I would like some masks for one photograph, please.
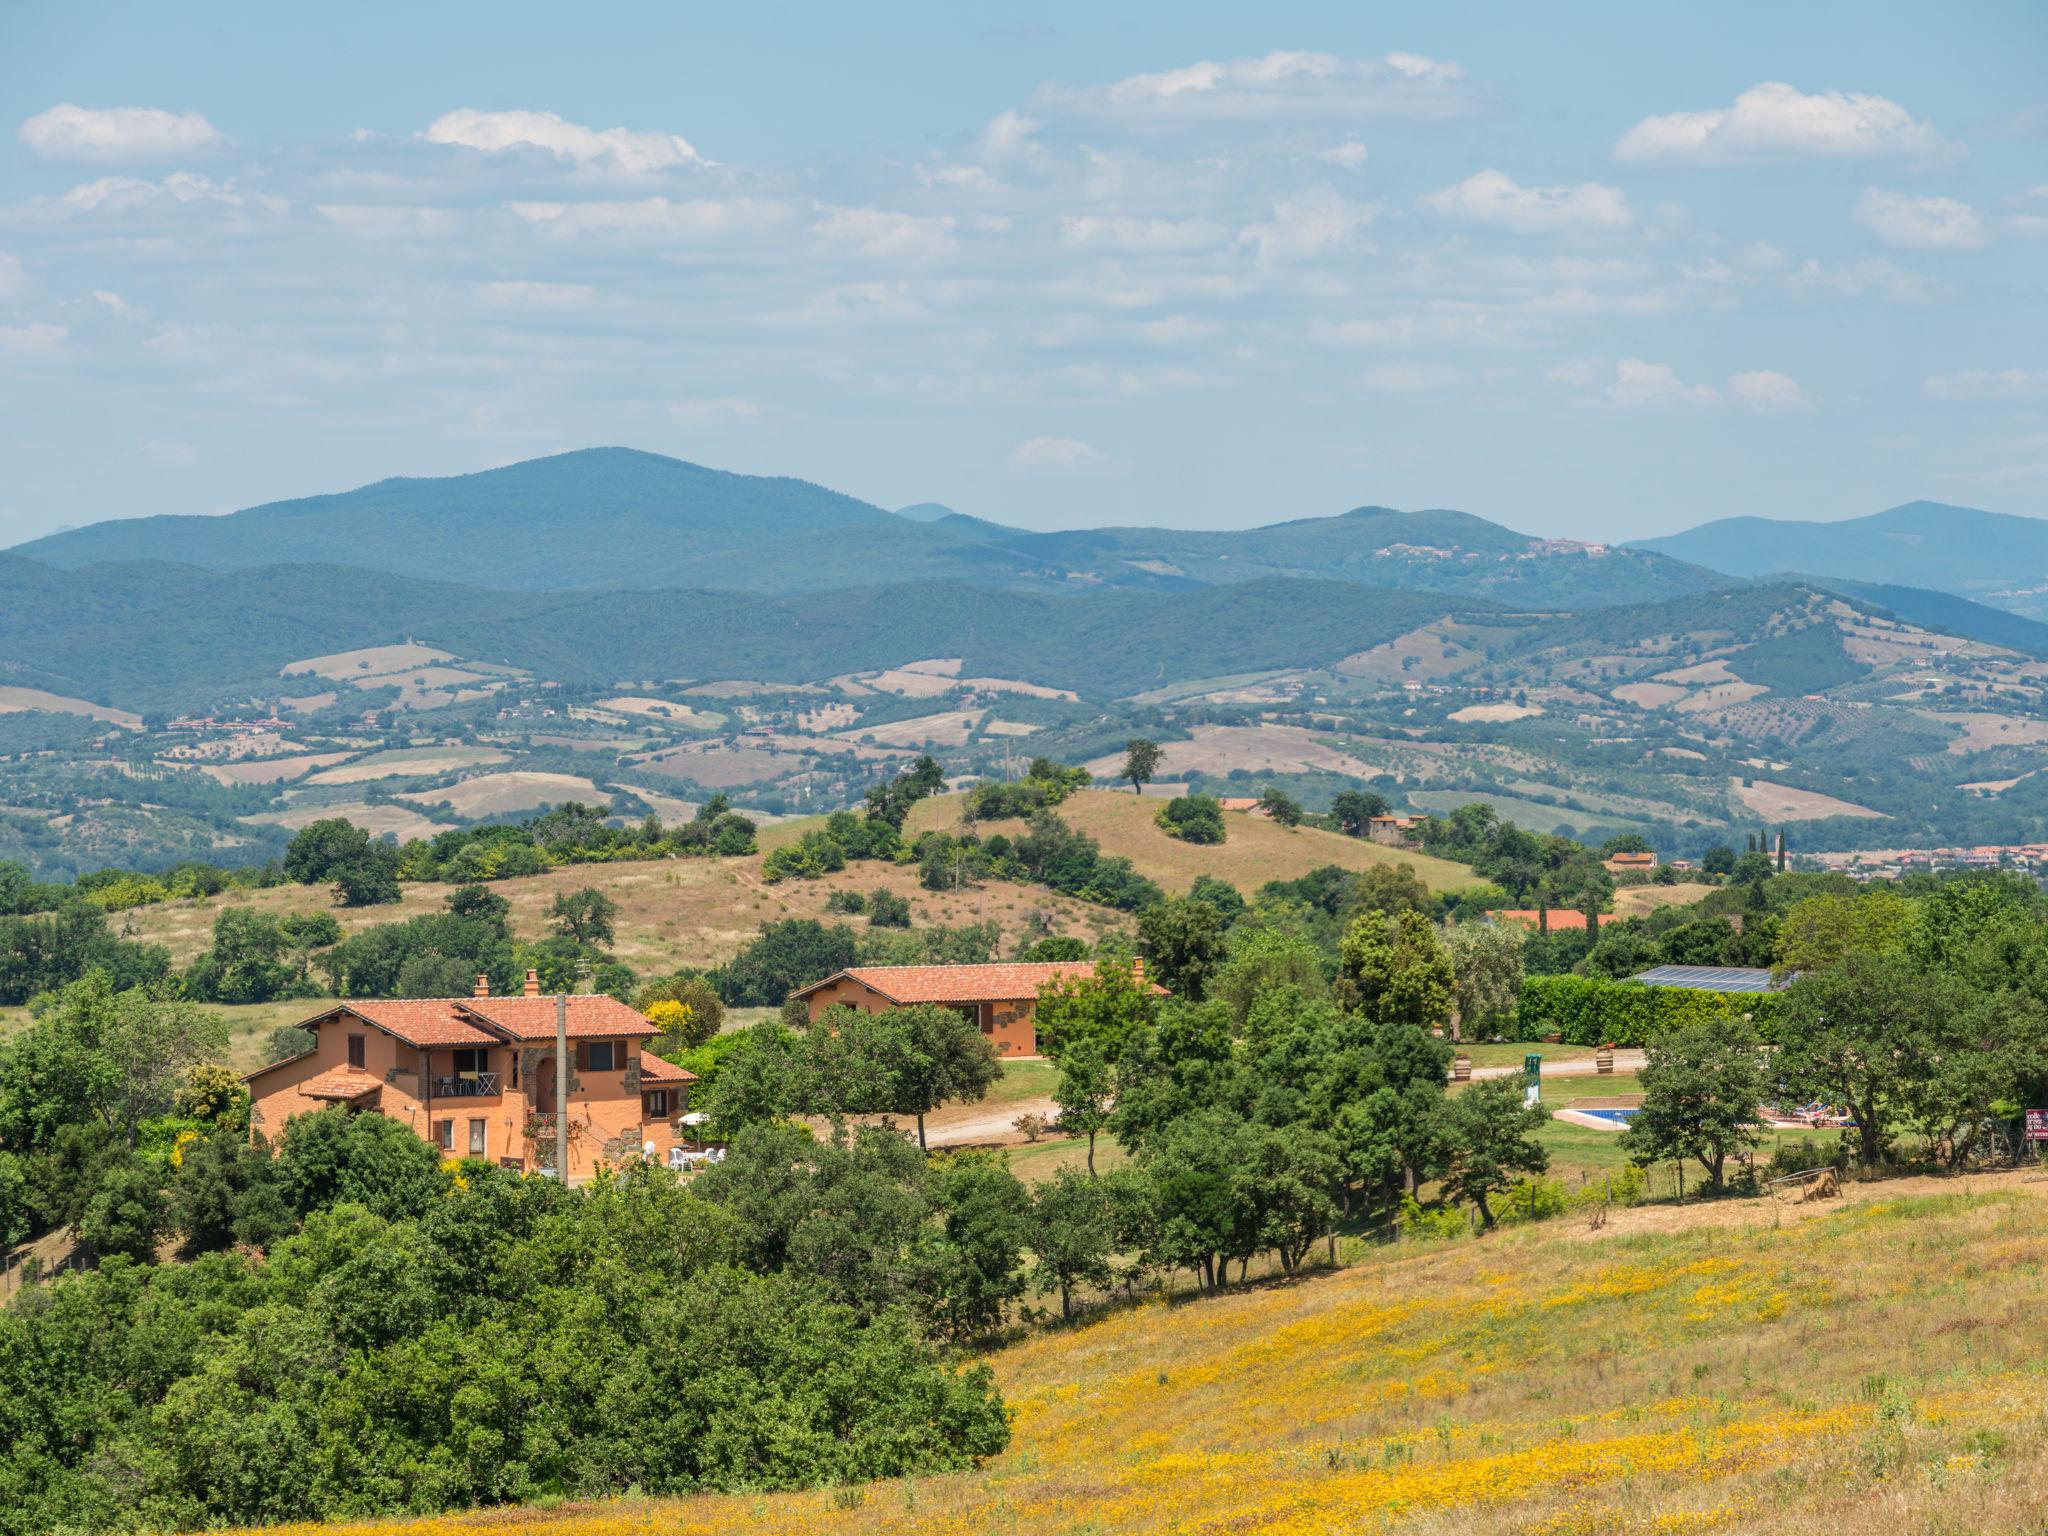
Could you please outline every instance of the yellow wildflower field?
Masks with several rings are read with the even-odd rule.
[[[1595,1233],[1570,1220],[1450,1244],[1367,1251],[1342,1270],[1205,1299],[1149,1303],[1032,1336],[992,1356],[1016,1420],[1012,1447],[977,1473],[794,1495],[645,1499],[318,1528],[328,1536],[746,1536],[750,1534],[1005,1536],[1232,1533],[1311,1536],[1368,1531],[1579,1536],[1852,1528],[1863,1534],[2037,1530],[2048,1476],[2047,1206],[2040,1187],[2009,1176],[1944,1193],[1859,1201],[1794,1221],[1761,1202],[1750,1219]]]

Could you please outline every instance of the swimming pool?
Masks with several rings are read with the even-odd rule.
[[[1618,1127],[1626,1126],[1640,1111],[1634,1107],[1625,1108],[1599,1108],[1579,1109],[1574,1112],[1611,1123]]]

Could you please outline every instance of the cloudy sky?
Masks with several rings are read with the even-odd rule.
[[[588,444],[628,444],[740,471],[801,475],[890,507],[927,499],[1030,527],[1126,522],[1233,527],[1375,504],[1460,507],[1534,533],[1606,539],[1668,531],[1720,514],[1851,517],[1917,497],[2048,515],[2048,9],[2035,4],[1646,6],[1044,5],[1005,22],[991,6],[360,4],[345,7],[5,5],[0,30],[0,544],[108,516],[221,510],[399,475],[451,474]]]

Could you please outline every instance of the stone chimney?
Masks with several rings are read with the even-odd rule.
[[[537,970],[529,968],[526,973],[524,985],[524,995],[531,997],[538,996],[540,992],[540,985]]]
[[[1133,974],[1135,983],[1141,991],[1145,989],[1146,982],[1144,962],[1141,956],[1136,956],[1133,963]]]
[[[476,976],[473,993],[475,998],[487,998],[490,994],[490,986],[488,974],[480,973]]]

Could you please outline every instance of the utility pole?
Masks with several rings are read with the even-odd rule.
[[[564,1188],[567,1184],[568,1136],[567,993],[557,995],[556,1009],[555,1096],[556,1100],[555,1159],[557,1176]]]

